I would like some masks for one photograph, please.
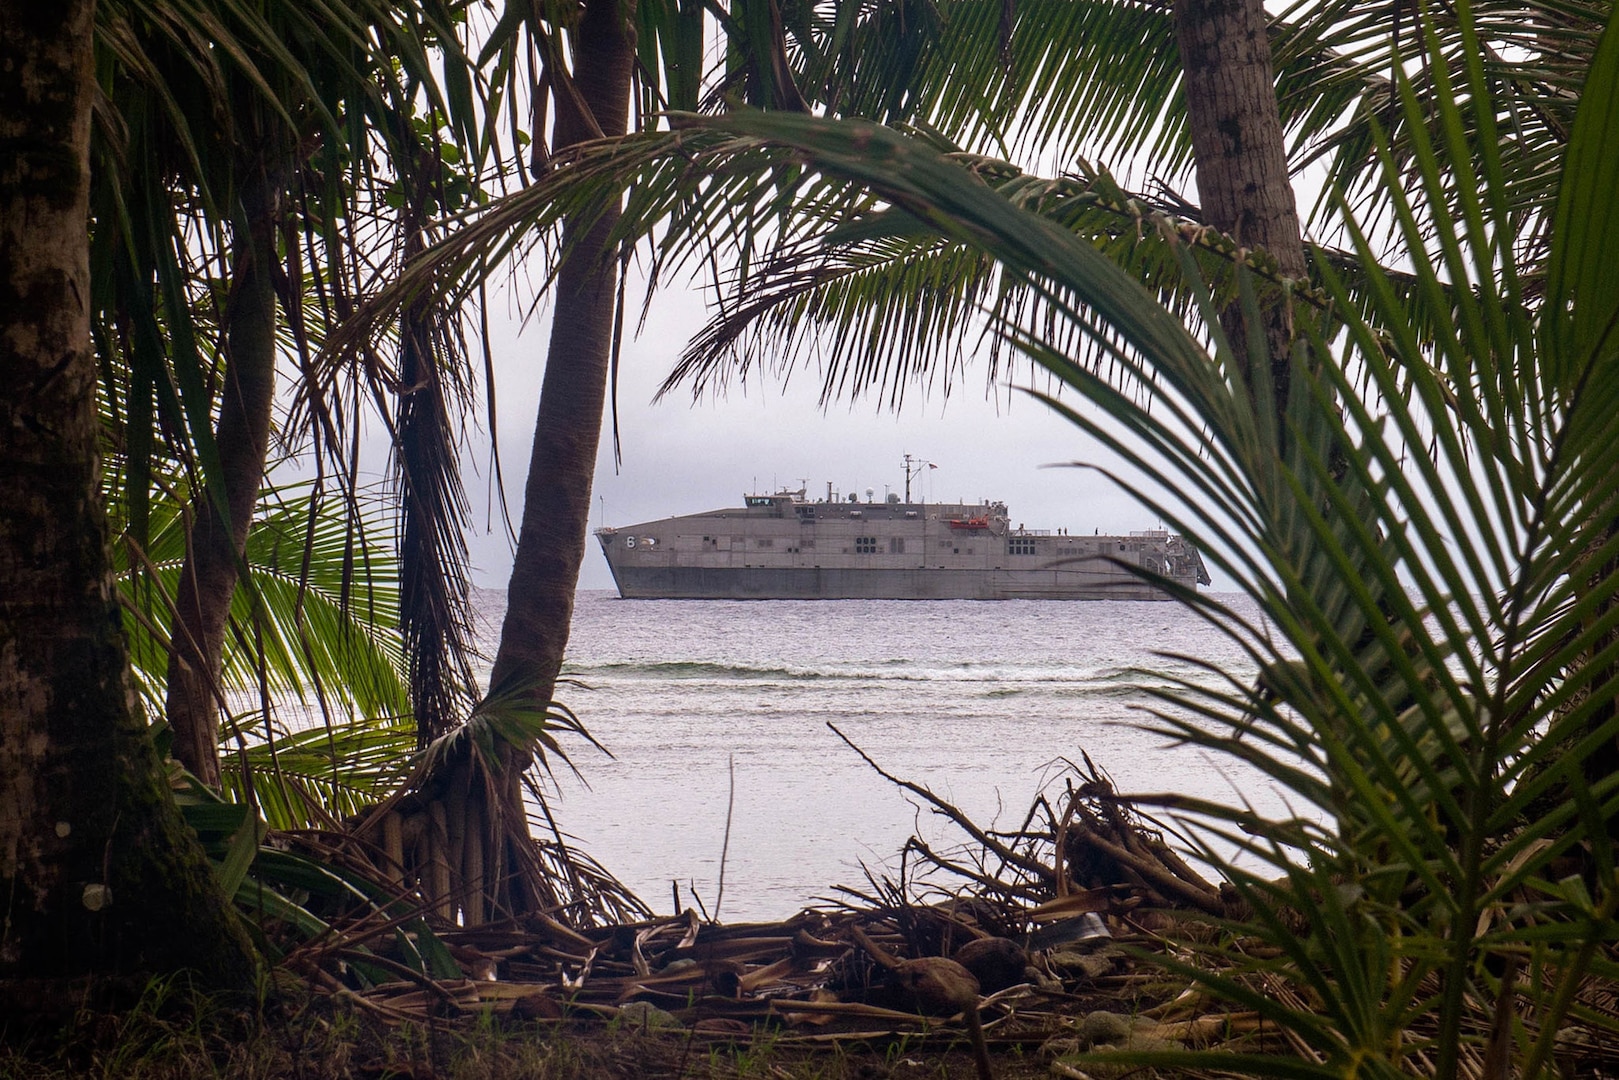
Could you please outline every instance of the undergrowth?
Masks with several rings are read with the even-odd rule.
[[[698,1041],[683,1031],[647,1031],[628,1024],[563,1025],[506,1021],[488,1013],[421,1025],[386,1025],[343,996],[310,992],[287,984],[258,1004],[245,1007],[223,1004],[178,978],[150,982],[133,1007],[114,1012],[84,1008],[60,1022],[0,1030],[0,1080],[431,1080],[675,1080],[770,1078],[774,1080],[941,1080],[974,1075],[966,1050],[943,1045],[923,1049],[900,1039],[818,1049],[784,1045],[769,1031],[733,1042]],[[1034,1057],[1007,1060],[996,1073],[1005,1080],[1050,1075]]]

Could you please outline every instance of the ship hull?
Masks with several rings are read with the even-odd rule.
[[[1112,573],[1055,569],[1031,570],[834,568],[643,566],[615,568],[615,580],[623,599],[797,599],[999,600],[1020,599],[1055,600],[1170,600],[1166,591],[1150,586],[1121,570]]]
[[[745,506],[597,531],[597,535],[621,596],[628,599],[1166,600],[1176,588],[1194,589],[1208,578],[1198,553],[1180,538],[1161,531],[1115,535],[1079,535],[1013,527],[1002,503],[940,504],[809,502],[791,495],[747,497]]]

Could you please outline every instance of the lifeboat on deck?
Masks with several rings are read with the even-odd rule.
[[[972,517],[965,518],[948,519],[948,524],[951,529],[962,530],[987,530],[989,526],[988,517]]]

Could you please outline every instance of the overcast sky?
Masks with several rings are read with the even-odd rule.
[[[841,492],[903,490],[902,456],[907,453],[937,464],[912,492],[934,501],[997,499],[1008,503],[1011,519],[1032,529],[1065,527],[1074,532],[1121,532],[1158,526],[1159,522],[1093,471],[1041,467],[1063,462],[1113,463],[1095,442],[1039,402],[1002,385],[992,395],[979,366],[948,395],[911,392],[898,415],[870,399],[819,406],[820,373],[804,368],[786,381],[768,376],[694,404],[687,393],[653,404],[654,392],[704,318],[700,292],[668,290],[655,298],[646,329],[624,347],[618,398],[623,464],[613,464],[610,430],[605,424],[594,487],[592,525],[623,525],[740,504],[743,493],[807,485],[811,497],[824,497],[828,480]],[[507,301],[491,299],[502,459],[513,518],[520,509],[549,325],[548,311],[525,326],[506,313]],[[490,475],[488,431],[479,431],[469,444],[466,482],[476,511],[471,550],[475,585],[503,589],[510,573],[512,544],[498,518],[489,516]],[[581,573],[581,589],[611,589],[611,575],[593,538]],[[1023,370],[1012,381],[1030,383]]]

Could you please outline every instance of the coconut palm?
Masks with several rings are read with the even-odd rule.
[[[5,526],[0,533],[6,663],[0,683],[0,734],[6,748],[0,770],[0,886],[9,897],[0,972],[8,977],[61,978],[91,974],[192,969],[220,987],[250,990],[255,982],[250,947],[208,871],[202,852],[182,823],[132,693],[100,498],[95,362],[90,335],[89,212],[90,124],[93,102],[92,3],[70,2],[48,6],[9,2],[0,6],[0,66],[8,73],[0,97],[0,133],[14,149],[0,176],[0,349],[8,381],[3,432]]]
[[[1543,1074],[1561,1040],[1611,1039],[1619,1025],[1588,991],[1587,974],[1611,972],[1619,894],[1607,824],[1619,808],[1619,777],[1586,768],[1619,733],[1613,707],[1619,544],[1610,520],[1619,489],[1619,281],[1604,254],[1619,237],[1619,218],[1608,195],[1619,150],[1619,26],[1604,30],[1551,192],[1544,264],[1526,261],[1488,63],[1463,6],[1459,80],[1437,73],[1430,98],[1396,73],[1397,109],[1419,165],[1414,176],[1374,137],[1398,247],[1432,302],[1454,305],[1443,331],[1425,341],[1338,188],[1339,210],[1365,266],[1375,318],[1362,315],[1326,259],[1315,266],[1344,321],[1300,314],[1287,400],[1277,412],[1245,386],[1241,348],[1219,329],[1211,296],[1202,297],[1212,348],[1090,243],[1012,202],[933,149],[878,127],[805,118],[736,117],[724,128],[791,149],[809,166],[857,183],[943,234],[986,251],[1112,359],[1118,377],[1106,379],[1064,346],[1066,339],[1000,323],[1017,348],[1098,410],[1049,402],[1156,482],[1136,496],[1204,549],[1260,611],[1256,621],[1214,598],[1187,592],[1180,598],[1237,641],[1263,672],[1254,686],[1230,677],[1165,690],[1152,722],[1157,731],[1255,764],[1290,795],[1288,817],[1158,797],[1240,892],[1218,966],[1186,963],[1187,975],[1286,1031],[1294,1052],[1280,1057],[1135,1053],[1128,1061],[1291,1076]],[[1430,207],[1460,199],[1456,221],[1421,216],[1404,191],[1414,183]],[[1427,18],[1419,26],[1435,72],[1444,40]]]
[[[786,57],[802,98],[830,115],[861,116],[914,127],[952,152],[975,157],[983,174],[1117,253],[1124,265],[1154,271],[1154,283],[1190,306],[1176,261],[1141,222],[1143,212],[1171,212],[1210,253],[1256,247],[1252,228],[1238,226],[1235,206],[1213,215],[1180,192],[1194,160],[1173,14],[1168,6],[1128,3],[1020,2],[1005,24],[1006,6],[982,0],[946,4],[808,5],[784,11]],[[1001,312],[1019,311],[1032,327],[1042,321],[1041,301],[971,253],[870,202],[835,197],[827,186],[748,145],[695,145],[689,131],[631,137],[640,147],[601,151],[603,169],[577,168],[575,178],[631,191],[625,234],[659,233],[653,281],[720,266],[715,284],[725,298],[669,383],[703,392],[756,366],[787,367],[817,356],[829,395],[870,389],[894,399],[919,382],[951,382],[968,364],[961,342],[979,331],[975,301],[989,297]],[[1485,3],[1467,36],[1449,7],[1431,14],[1432,50],[1423,50],[1408,13],[1336,4],[1301,4],[1271,20],[1277,104],[1292,171],[1322,163],[1369,223],[1387,224],[1393,205],[1369,149],[1373,129],[1390,128],[1390,153],[1409,170],[1420,150],[1402,110],[1390,111],[1389,71],[1413,57],[1413,82],[1424,101],[1440,73],[1455,81],[1472,39],[1482,49],[1516,233],[1527,254],[1542,249],[1549,205],[1548,167],[1562,147],[1607,3],[1530,5]],[[544,226],[557,195],[530,191],[491,207],[492,219],[513,230]],[[1429,230],[1461,204],[1454,172],[1431,195],[1418,187],[1403,191]],[[1448,305],[1412,289],[1408,277],[1392,275],[1425,337]],[[1249,251],[1260,284],[1300,277],[1298,257]],[[1342,216],[1330,201],[1320,201],[1309,222],[1321,241],[1342,242]],[[1102,160],[1150,173],[1156,190],[1148,194],[1117,183]],[[721,71],[707,107],[722,107],[732,86],[752,87],[742,66]],[[1200,263],[1224,303],[1235,291],[1228,259]],[[1343,250],[1334,261],[1367,314],[1355,251]],[[1044,178],[1031,168],[1054,161],[1066,175]],[[731,40],[744,41],[746,28],[724,24]],[[662,139],[670,161],[659,160],[649,144]],[[999,378],[992,344],[986,374]]]
[[[401,300],[425,286],[481,274],[522,237],[565,229],[562,268],[586,252],[604,274],[606,254],[637,237],[656,235],[653,278],[662,279],[698,263],[729,267],[723,285],[735,296],[680,369],[721,379],[769,349],[786,356],[831,338],[828,393],[877,384],[897,397],[906,381],[936,371],[942,358],[956,359],[984,295],[1034,328],[1050,319],[1046,298],[972,249],[857,189],[798,166],[792,154],[726,128],[699,124],[535,151],[536,183],[473,214],[468,225],[429,251],[393,295]],[[685,9],[642,5],[644,102],[724,109],[738,101],[788,110],[806,107],[909,124],[964,157],[973,149],[1029,147],[1052,135],[1099,131],[1106,147],[1158,150],[1172,170],[1189,161],[1185,128],[1175,98],[1181,62],[1174,50],[1175,23],[1164,10],[1121,4],[1024,5],[1008,25],[1005,6],[985,3],[774,6],[741,2],[715,11],[729,49],[707,94],[690,76],[703,16]],[[561,659],[588,508],[588,469],[581,432],[595,432],[610,366],[610,311],[593,313],[599,349],[552,353],[547,366],[576,405],[559,412],[544,403],[526,500],[525,527],[536,543],[520,544],[496,685],[519,681],[540,701],[549,695]],[[1235,218],[1225,229],[1208,229],[1200,211],[1170,191],[1155,202],[1135,197],[1098,169],[1076,180],[1044,181],[981,154],[973,155],[979,173],[1157,276],[1156,284],[1192,310],[1199,285],[1150,223],[1158,209],[1177,213],[1216,272],[1217,310],[1235,311],[1239,262],[1259,270],[1261,312],[1274,322],[1290,289],[1323,308],[1336,302],[1320,281],[1300,286],[1298,259],[1242,247],[1255,231]],[[1284,96],[1281,115],[1297,144],[1311,149],[1383,114],[1365,104],[1375,96],[1378,57],[1398,58],[1401,44],[1339,35],[1360,50],[1349,59],[1323,40],[1324,28],[1307,22],[1273,28],[1293,51],[1283,85],[1310,85],[1316,97]],[[543,33],[533,33],[547,97],[572,124],[580,106],[579,72]],[[1441,322],[1449,297],[1421,292],[1408,277],[1396,284],[1433,326]],[[1286,376],[1285,335],[1272,334],[1270,368]],[[512,81],[517,62],[497,47],[494,82]],[[1358,284],[1362,252],[1345,250],[1336,260]],[[1245,108],[1277,100],[1250,78]],[[611,223],[612,231],[579,246],[586,222]],[[572,302],[558,306],[568,326],[594,309]],[[565,430],[568,455],[543,443]],[[514,7],[502,25],[520,27],[529,17]],[[1131,64],[1107,63],[1128,42]],[[1434,33],[1449,42],[1458,34],[1449,22]],[[1412,156],[1402,128],[1394,153]],[[1279,168],[1272,139],[1269,187]],[[1365,288],[1350,293],[1364,307]]]
[[[562,254],[553,274],[556,302],[527,477],[506,615],[491,675],[493,689],[521,685],[541,705],[549,702],[566,646],[575,586],[586,545],[591,487],[619,315],[616,229],[618,202],[609,199],[591,219],[562,218]],[[589,0],[570,32],[571,64],[562,64],[552,37],[561,27],[554,21],[529,23],[527,32],[543,59],[543,75],[557,114],[550,152],[562,152],[592,140],[623,135],[628,130],[637,5],[633,0]]]
[[[264,606],[250,579],[238,582],[272,438],[293,444],[300,426],[333,463],[341,491],[326,507],[356,504],[349,444],[364,398],[312,362],[324,332],[367,286],[367,268],[395,262],[421,236],[420,216],[458,206],[469,189],[463,177],[446,174],[455,144],[476,145],[451,13],[437,4],[250,5],[133,0],[99,6],[97,37],[104,88],[112,107],[99,129],[93,279],[106,394],[130,543],[147,546],[154,486],[162,498],[189,497],[184,569],[173,589],[139,592],[169,600],[147,618],[169,625],[168,715],[178,757],[207,781],[218,783],[216,744],[221,690],[234,685],[221,666],[234,604],[260,618]],[[372,353],[365,371],[373,397],[386,402],[403,383],[397,431],[407,558],[405,627],[416,713],[428,724],[466,674],[465,588],[455,461],[453,423],[421,421],[453,408],[457,386],[454,325],[417,304],[401,362],[391,369]],[[305,408],[293,411],[291,428],[273,431],[276,367],[295,357],[302,367]],[[389,197],[409,191],[409,212],[398,226]],[[181,484],[163,484],[167,457],[185,469]],[[448,518],[453,528],[422,531],[422,518]],[[254,642],[264,636],[237,622],[234,637]],[[319,652],[306,641],[295,660]],[[318,686],[318,666],[304,681]]]

